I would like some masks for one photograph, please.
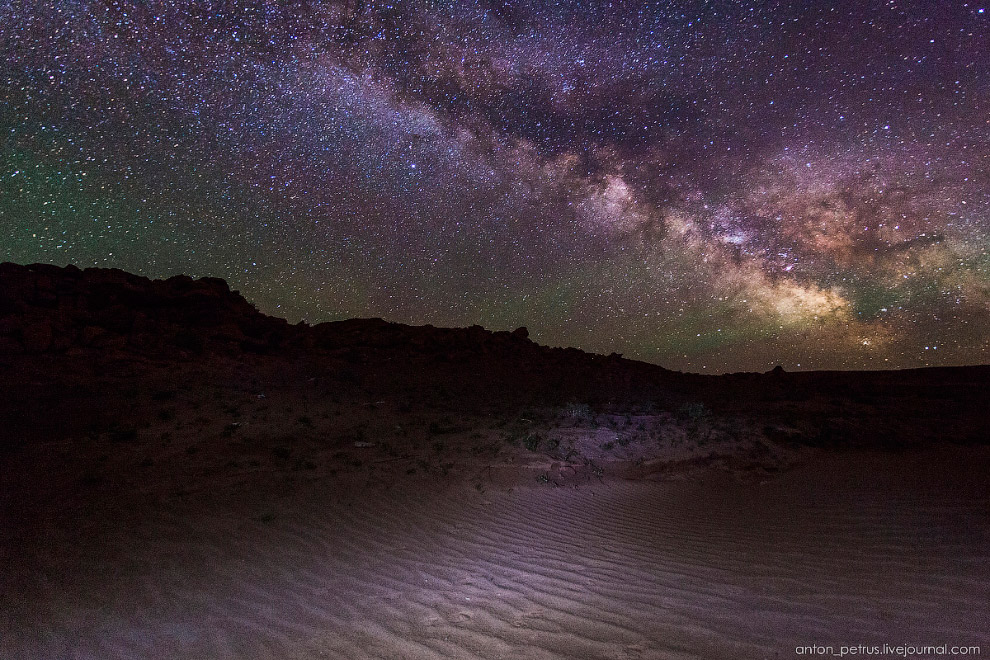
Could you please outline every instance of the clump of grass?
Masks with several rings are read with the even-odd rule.
[[[679,408],[678,413],[680,417],[693,421],[699,421],[710,416],[710,412],[702,402],[689,402],[684,404]]]
[[[583,421],[592,419],[593,413],[590,406],[586,403],[570,402],[565,406],[564,411],[565,415],[574,419]]]
[[[529,433],[523,439],[523,446],[530,451],[537,451],[542,441],[542,437],[537,433]]]

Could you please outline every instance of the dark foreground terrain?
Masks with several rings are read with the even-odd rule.
[[[887,372],[805,372],[698,376],[620,358],[536,345],[522,327],[514,332],[405,326],[372,319],[297,326],[262,314],[219,279],[153,281],[120,271],[2,264],[0,270],[0,558],[4,565],[0,657],[792,657],[800,641],[966,641],[990,644],[975,622],[988,620],[990,366]]]

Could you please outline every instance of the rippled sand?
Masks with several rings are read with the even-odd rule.
[[[962,450],[937,456],[850,454],[826,459],[760,484],[721,473],[697,473],[657,482],[616,482],[561,488],[536,485],[479,492],[468,485],[403,486],[338,493],[330,484],[276,499],[214,507],[194,514],[178,506],[135,521],[68,532],[52,528],[48,543],[8,551],[0,632],[0,657],[17,658],[790,658],[798,644],[970,643],[990,652],[990,501],[985,483],[987,450]]]

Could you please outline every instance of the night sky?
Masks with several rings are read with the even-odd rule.
[[[707,373],[742,370],[888,368],[989,362],[990,326],[990,3],[851,0],[792,2],[475,2],[69,1],[0,0],[0,260],[117,267],[156,278],[178,274],[223,277],[266,313],[311,323],[359,316],[442,326],[529,327],[532,339]]]

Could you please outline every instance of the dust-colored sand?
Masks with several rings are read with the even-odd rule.
[[[821,460],[761,484],[705,471],[660,481],[613,482],[575,487],[526,486],[480,492],[468,483],[339,492],[328,483],[278,498],[261,498],[189,512],[186,508],[157,509],[142,520],[97,525],[87,531],[50,529],[47,542],[8,552],[0,630],[0,657],[11,658],[791,658],[798,644],[977,644],[990,654],[990,500],[985,482],[986,448],[905,455],[845,454]]]

